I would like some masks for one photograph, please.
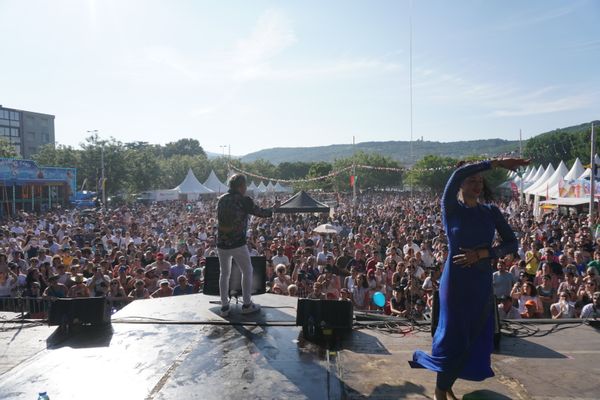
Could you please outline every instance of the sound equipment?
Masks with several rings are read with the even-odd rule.
[[[48,318],[48,322],[50,326],[69,326],[76,322],[81,324],[100,325],[110,324],[110,307],[105,297],[91,297],[89,298],[60,298],[51,302]]]
[[[207,295],[220,295],[219,283],[220,271],[219,257],[206,257],[206,263],[204,271],[204,276],[203,293]],[[262,256],[251,257],[251,262],[253,269],[253,276],[252,295],[257,295],[266,293],[266,258]],[[229,284],[229,297],[238,297],[242,296],[241,281],[241,271],[233,259]]]
[[[353,305],[351,301],[335,300],[326,300],[298,299],[296,323],[297,326],[302,326],[304,339],[315,341],[321,339],[324,334],[332,334],[336,333],[345,334],[351,332],[353,325]]]

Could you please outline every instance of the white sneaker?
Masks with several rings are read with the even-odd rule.
[[[221,317],[227,317],[229,316],[230,308],[229,304],[226,305],[221,307],[220,314]]]
[[[242,314],[248,314],[258,312],[260,311],[261,307],[259,304],[253,303],[248,304],[250,305],[243,305],[242,308]]]

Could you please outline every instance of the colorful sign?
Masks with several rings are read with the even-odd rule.
[[[69,197],[72,197],[76,190],[76,168],[41,167],[31,160],[27,160],[0,158],[0,181],[4,186],[13,185],[21,186],[24,185],[38,185],[67,184],[70,190]]]

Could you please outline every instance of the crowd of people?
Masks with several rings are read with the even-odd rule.
[[[4,221],[0,231],[0,304],[8,298],[53,299],[65,297],[105,296],[117,309],[134,300],[202,292],[203,272],[207,257],[216,257],[216,199],[206,199],[195,203],[173,202],[148,205],[134,204],[108,210],[57,209],[42,215],[20,213]],[[252,217],[248,225],[247,244],[251,255],[266,257],[267,290],[280,295],[352,301],[356,310],[374,310],[416,320],[428,318],[448,249],[447,237],[442,227],[439,198],[421,194],[415,196],[394,192],[367,192],[359,195],[356,201],[345,195],[335,195],[330,214],[276,214],[267,218]],[[501,318],[587,318],[600,316],[600,232],[597,219],[589,221],[587,214],[560,215],[554,211],[536,219],[530,207],[514,201],[497,203],[519,240],[519,253],[496,260],[493,275],[494,292]],[[312,231],[322,223],[331,223],[339,233],[323,235]],[[373,295],[378,292],[385,296],[385,306],[374,304]],[[260,204],[273,199],[258,199]]]

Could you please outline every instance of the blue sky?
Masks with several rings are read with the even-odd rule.
[[[222,145],[230,145],[232,154],[240,155],[265,148],[322,145],[357,142],[410,139],[410,62],[409,15],[413,26],[413,137],[428,140],[448,141],[487,138],[518,139],[519,128],[527,138],[546,131],[599,118],[600,90],[600,2],[592,0],[558,1],[440,1],[310,1],[258,1],[58,0],[36,1],[0,0],[0,39],[2,51],[0,74],[0,105],[55,114],[56,142],[77,146],[90,130],[98,130],[103,137],[112,136],[124,142],[137,141],[164,143],[186,137],[197,138],[205,150],[220,153]]]

